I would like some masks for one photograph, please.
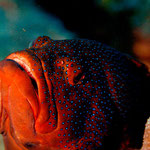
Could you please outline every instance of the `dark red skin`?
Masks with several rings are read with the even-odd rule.
[[[3,135],[6,150],[79,150],[97,150],[102,150],[106,149],[117,150],[125,150],[130,147],[137,148],[141,146],[143,133],[144,129],[144,125],[149,114],[147,107],[147,100],[149,80],[149,76],[145,66],[132,58],[96,41],[82,40],[68,40],[56,41],[44,36],[37,39],[30,48],[25,50],[16,52],[10,55],[0,63],[0,89],[1,95],[0,106],[0,114],[1,118],[0,125],[0,130]]]

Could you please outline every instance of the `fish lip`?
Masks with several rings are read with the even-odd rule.
[[[20,69],[23,71],[27,73],[28,77],[29,77],[34,89],[35,94],[36,94],[38,105],[39,108],[39,102],[38,87],[36,81],[32,73],[31,72],[31,68],[30,70],[29,66],[25,65],[27,64],[22,61],[16,58],[13,59],[6,59],[6,61],[11,61],[15,63],[19,68]],[[39,114],[35,114],[35,112],[34,112],[35,116],[34,114],[35,118],[36,119],[38,115]],[[32,104],[28,101],[31,106],[32,108]],[[35,84],[34,83],[36,83],[36,87]]]
[[[22,60],[18,58],[15,58],[11,59],[9,58],[5,60],[10,61],[12,61],[16,63],[20,69],[26,71],[24,72],[28,72],[26,73],[30,76],[29,77],[34,79],[34,77],[32,73],[31,69],[26,63],[25,64],[23,60],[22,62]]]
[[[38,89],[36,81],[33,75],[29,66],[21,60],[17,58],[13,58],[15,59],[6,59],[6,61],[12,61],[16,63],[17,65],[21,70],[26,72],[29,77],[34,88],[34,90],[36,94],[37,98],[38,96]]]
[[[44,64],[43,60],[38,57],[31,51],[27,51],[23,50],[25,51],[20,51],[13,53],[6,57],[6,59],[9,59],[15,62],[20,65],[30,78],[35,80],[37,84],[38,90],[37,89],[38,93],[37,100],[38,108],[35,114],[37,114],[35,118],[35,129],[37,133],[42,133],[42,134],[50,132],[51,132],[55,129],[49,126],[49,122],[52,121],[57,125],[57,119],[55,119],[50,117],[49,108],[50,106],[54,106],[56,107],[51,107],[53,112],[55,112],[57,118],[57,108],[55,102],[51,100],[51,97],[53,97],[52,84],[48,77],[47,72],[44,72]],[[57,128],[57,126],[54,127]],[[31,105],[30,101],[29,102]]]

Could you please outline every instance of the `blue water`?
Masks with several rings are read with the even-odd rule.
[[[20,50],[27,48],[29,44],[39,36],[43,35],[47,35],[54,39],[71,39],[76,37],[76,35],[66,29],[65,28],[63,24],[59,19],[54,16],[50,15],[51,14],[47,15],[39,6],[36,6],[32,0],[4,0],[0,0],[0,60],[4,59],[7,55],[15,51]]]

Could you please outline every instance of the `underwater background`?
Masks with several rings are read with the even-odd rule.
[[[29,46],[38,36],[47,35],[54,39],[60,40],[61,39],[76,39],[81,38],[95,40],[105,43],[123,52],[127,53],[136,57],[148,66],[150,66],[150,0],[81,0],[72,1],[68,0],[11,0],[0,0],[0,60],[4,59],[6,56],[15,51],[21,50],[29,47]],[[3,146],[2,139],[0,139],[0,150],[4,150]]]

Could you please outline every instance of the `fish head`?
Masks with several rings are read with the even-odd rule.
[[[50,144],[51,149],[59,149],[55,145],[56,135],[54,135],[53,131],[58,130],[58,123],[61,124],[59,120],[61,120],[63,110],[61,111],[60,104],[66,102],[66,107],[69,102],[64,100],[66,100],[65,96],[66,94],[69,100],[70,95],[68,95],[69,89],[76,85],[80,85],[85,76],[83,73],[81,66],[75,59],[70,59],[67,53],[63,52],[63,53],[59,55],[66,55],[60,58],[51,46],[47,44],[51,43],[50,42],[48,37],[46,41],[43,40],[46,39],[42,37],[42,40],[37,39],[33,44],[31,48],[11,54],[7,58],[0,62],[0,92],[1,96],[0,101],[0,114],[1,118],[0,125],[0,131],[3,136],[4,141],[6,149],[20,150],[21,149],[38,149],[43,150],[49,149],[49,139],[52,144]],[[70,100],[72,104],[72,101],[76,95],[74,95]],[[37,56],[37,51],[41,55]],[[57,100],[59,104],[56,108],[57,103],[56,100]],[[71,108],[68,104],[68,109]],[[45,55],[45,57],[41,57]],[[44,138],[49,137],[46,139]]]
[[[113,119],[120,120],[126,119],[127,113],[130,108],[130,104],[133,100],[135,95],[132,97],[130,92],[137,93],[138,89],[138,83],[142,82],[139,77],[134,78],[133,68],[136,68],[141,65],[140,63],[131,61],[131,59],[117,51],[116,51],[109,47],[98,42],[86,40],[68,40],[56,41],[44,36],[34,41],[30,48],[10,54],[10,55],[0,62],[0,131],[3,136],[5,147],[8,150],[12,149],[15,150],[53,150],[85,148],[89,149],[102,146],[103,137],[107,135]],[[129,102],[125,100],[129,98]]]

